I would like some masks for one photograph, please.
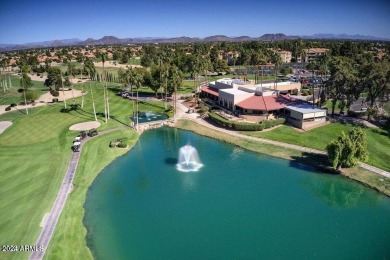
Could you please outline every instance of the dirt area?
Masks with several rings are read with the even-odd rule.
[[[71,126],[69,129],[75,131],[83,131],[89,130],[95,128],[95,129],[99,127],[100,127],[101,123],[97,121],[91,121],[89,122],[79,123]]]
[[[47,78],[47,76],[46,75],[40,76],[35,75],[37,74],[31,74],[31,73],[27,75],[32,79],[30,80],[44,82]],[[82,79],[70,77],[70,82],[72,82],[74,84],[80,83],[84,83],[90,81],[87,79]],[[17,74],[12,74],[15,76],[21,77]]]
[[[104,64],[105,67],[108,67],[121,68],[125,69],[129,67],[135,68],[138,67],[143,67],[140,65],[134,65],[122,64],[116,63],[116,65],[115,66],[114,62],[110,61],[106,61]],[[94,66],[97,67],[103,67],[103,66],[102,62],[94,62]]]
[[[57,97],[52,96],[52,95],[48,92],[42,95],[36,100],[34,104],[29,104],[28,103],[27,108],[31,108],[45,105],[48,103],[52,102],[53,97],[54,98],[58,98],[59,101],[63,101],[65,97],[68,102],[72,102],[71,101],[74,95],[75,98],[83,95],[82,91],[80,90],[73,90],[73,95],[71,90],[65,90],[63,94],[63,91],[59,91],[59,96]],[[15,111],[16,110],[23,110],[27,107],[24,105],[19,105],[15,107],[12,107],[10,111]],[[0,115],[5,113],[9,111],[5,111],[5,108],[9,106],[7,105],[0,105]],[[86,94],[85,92],[84,95]]]
[[[6,130],[6,129],[12,125],[12,122],[10,121],[0,121],[0,134]]]

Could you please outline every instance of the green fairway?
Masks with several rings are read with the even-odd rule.
[[[92,96],[88,87],[84,100],[84,108],[66,113],[60,112],[64,105],[60,103],[29,109],[29,115],[25,114],[24,110],[9,112],[0,116],[0,121],[12,120],[13,124],[0,135],[0,210],[2,214],[0,220],[0,244],[5,245],[34,245],[41,229],[39,225],[45,214],[50,211],[70,160],[72,142],[78,133],[69,130],[70,126],[76,123],[94,120],[92,105]],[[133,101],[116,96],[117,84],[109,84],[110,114],[116,119],[109,119],[108,123],[104,123],[104,104],[102,84],[93,84],[92,87],[99,121],[103,124],[97,131],[128,126],[133,112]],[[140,110],[146,110],[160,112],[164,111],[162,102],[152,101],[139,103]],[[3,259],[26,259],[28,254],[21,253],[10,253],[0,257]],[[97,166],[109,163],[97,156],[97,152],[93,153],[94,158],[88,162]],[[98,154],[104,155],[109,143],[98,145],[101,150]],[[123,135],[132,133],[131,137],[134,138],[134,131],[127,130]],[[88,166],[95,175],[99,172],[100,168],[95,172],[93,167]],[[81,97],[75,99],[76,103],[81,104]],[[81,89],[82,85],[78,84],[74,87]],[[113,156],[120,153],[111,151]],[[73,100],[67,100],[69,106]],[[89,86],[87,82],[84,87]]]
[[[38,135],[45,140],[40,141],[37,137],[36,124],[32,124],[25,116],[15,119],[14,125],[7,129],[0,137],[0,159],[1,163],[0,186],[0,211],[2,215],[0,222],[0,244],[5,245],[17,245],[28,244],[33,245],[40,231],[39,225],[45,213],[50,211],[70,158],[72,141],[77,134],[67,130],[70,124],[82,121],[69,115],[62,115],[62,121],[51,121],[50,125],[45,125],[45,119],[52,117],[56,118],[56,114],[50,112],[52,108],[40,108],[38,112],[30,115],[28,119],[34,118],[41,113],[47,112],[44,117],[37,118],[37,122],[45,126],[45,132]],[[20,254],[10,254],[6,258],[22,259]],[[55,133],[47,136],[44,135],[51,132]]]
[[[341,133],[341,131],[347,132],[352,129],[352,125],[346,124],[333,123],[305,132],[300,132],[289,126],[282,126],[266,132],[241,132],[243,134],[279,141],[313,148],[321,150],[325,150],[326,146],[333,140],[337,138]],[[390,139],[384,130],[364,129],[367,135],[369,159],[367,163],[385,170],[390,171],[390,166],[388,162],[390,161]]]
[[[86,193],[92,182],[101,170],[109,164],[112,160],[128,151],[135,143],[138,138],[138,134],[132,130],[131,131],[124,129],[101,136],[91,140],[83,147],[82,154],[74,180],[74,184],[76,188],[70,195],[61,216],[48,250],[44,259],[92,259],[91,253],[87,247],[86,242],[86,229],[83,224],[84,212],[84,204],[86,197]],[[126,149],[108,148],[110,141],[127,136],[130,140],[130,147]]]

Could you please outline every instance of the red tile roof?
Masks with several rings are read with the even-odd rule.
[[[236,104],[236,106],[240,107],[244,109],[257,110],[267,111],[278,110],[283,108],[288,105],[292,103],[292,102],[291,98],[279,95],[280,96],[257,96],[255,95]]]
[[[205,86],[201,88],[201,91],[208,93],[215,96],[219,96],[219,93],[217,89],[208,87],[209,86]]]

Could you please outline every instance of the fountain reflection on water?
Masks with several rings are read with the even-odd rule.
[[[187,144],[179,149],[179,155],[178,162],[176,166],[177,170],[184,172],[194,172],[199,170],[203,165],[200,160],[199,157],[197,150],[193,147],[191,145]]]

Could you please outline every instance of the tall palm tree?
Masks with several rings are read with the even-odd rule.
[[[166,111],[167,108],[167,101],[168,85],[169,69],[169,65],[167,64],[162,64],[161,69],[161,76],[163,80],[164,78],[164,83],[163,87],[165,90],[164,107]]]
[[[104,103],[104,107],[105,121],[107,124],[108,120],[108,106],[107,108],[108,101],[107,84],[105,69],[104,65],[105,61],[105,55],[102,51],[101,56],[101,57],[103,68],[103,78],[104,76],[103,83],[103,87]]]
[[[282,62],[280,55],[277,53],[273,53],[271,57],[272,61],[275,64],[274,75],[275,84],[274,82],[274,88],[277,89],[277,77],[279,70],[279,68]]]
[[[142,86],[143,81],[143,77],[141,73],[136,71],[135,72],[133,78],[133,82],[136,88],[136,129],[138,132],[138,127],[139,121],[138,122],[139,115],[138,117],[139,111],[139,95],[138,97],[139,90]]]
[[[84,104],[84,84],[81,84],[82,90],[82,97],[81,108],[83,108]],[[80,72],[80,81],[82,78],[82,69]]]
[[[73,76],[73,80],[75,77],[75,65],[73,64],[69,61],[68,66],[68,73],[69,77],[72,76]],[[72,93],[73,105],[75,105],[75,102],[74,89],[73,85],[71,81],[69,81],[71,85]]]
[[[63,76],[61,71],[61,83],[63,95],[64,101],[64,106],[66,109],[66,98],[64,90],[63,80]]]
[[[95,101],[93,97],[93,93],[91,85],[91,80],[92,76],[91,75],[95,72],[90,63],[85,64],[84,62],[84,69],[87,73],[89,80],[89,91],[91,92],[92,104],[93,110],[93,114],[95,117],[95,121],[97,121],[96,110],[95,105]],[[96,81],[95,83],[95,89],[96,87]]]
[[[177,101],[177,87],[181,85],[182,83],[182,74],[180,70],[175,66],[171,66],[170,72],[170,76],[171,82],[174,87],[174,100],[173,104],[174,110],[174,120],[176,120]]]
[[[27,87],[25,83],[24,85],[24,79],[22,75],[21,81],[22,85],[21,83],[23,89],[24,97],[25,104],[26,114],[28,115],[27,101],[26,96]]]
[[[89,80],[89,87],[91,94],[93,109],[94,113],[95,121],[97,121],[96,109],[95,106],[93,92],[91,85],[91,80]],[[90,77],[90,73],[91,69],[90,67],[85,67],[87,71],[88,75],[88,77]],[[95,88],[96,86],[96,81],[95,83]]]
[[[133,93],[133,85],[135,81],[135,74],[136,76],[135,70],[134,70],[130,67],[129,67],[126,73],[126,81],[130,86],[131,96],[132,104],[133,118],[135,118],[135,116],[139,116],[135,114],[135,105]]]
[[[192,67],[194,79],[194,87],[195,101],[195,105],[199,104],[198,103],[198,94],[197,96],[198,90],[197,79],[201,70],[201,57],[197,55],[198,56],[194,56],[194,58],[192,62]]]

